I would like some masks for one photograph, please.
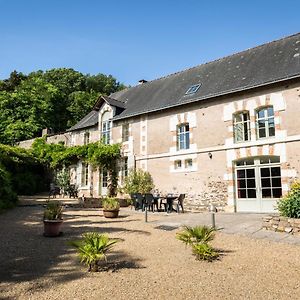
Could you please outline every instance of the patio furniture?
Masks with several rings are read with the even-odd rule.
[[[56,187],[53,183],[50,184],[49,199],[52,195],[53,198],[56,198],[56,195],[60,195],[60,189],[57,185]]]
[[[78,198],[78,192],[77,188],[75,184],[71,184],[68,188],[68,192],[70,199],[71,197]]]
[[[169,194],[167,196],[163,197],[161,197],[160,205],[160,209],[163,204],[164,206],[164,211],[168,212],[166,213],[172,212],[173,208],[173,201],[179,197],[177,195]]]
[[[141,193],[137,193],[134,195],[136,195],[135,210],[141,209],[143,210],[144,197],[143,197]]]
[[[185,198],[185,194],[180,194],[178,198],[173,201],[173,205],[175,205],[176,206],[176,210],[178,214],[180,211],[180,206],[183,214],[184,213],[183,202]]]
[[[148,193],[146,193],[145,196],[143,210],[145,209],[149,210],[150,207],[153,213],[154,212],[154,208],[155,200],[152,194]],[[157,203],[157,207],[158,209],[158,205]]]

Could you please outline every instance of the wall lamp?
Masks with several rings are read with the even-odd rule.
[[[208,152],[208,156],[211,160],[212,158],[212,153],[210,152]]]

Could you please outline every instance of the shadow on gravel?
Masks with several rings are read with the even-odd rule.
[[[63,235],[55,238],[47,238],[42,235],[43,231],[42,217],[43,211],[43,207],[19,207],[0,215],[0,283],[15,283],[25,281],[31,281],[31,285],[40,284],[45,286],[52,282],[65,282],[74,280],[83,276],[84,272],[78,260],[74,259],[74,250],[68,245],[67,241],[79,239],[83,232],[96,231],[106,233],[111,233],[122,232],[149,235],[150,232],[139,230],[131,230],[120,227],[101,227],[101,225],[109,222],[92,222],[88,220],[81,220],[72,217],[72,212],[66,215],[66,221],[63,225]],[[110,254],[107,269],[115,272],[123,268],[142,268],[139,258],[132,257],[122,252]],[[38,279],[48,279],[48,282],[36,281]],[[80,218],[86,218],[83,214]]]
[[[117,272],[123,269],[142,269],[147,268],[140,263],[144,260],[139,259],[141,258],[133,257],[122,251],[115,251],[108,255],[107,260],[107,262],[101,260],[98,264],[99,268],[99,272]]]

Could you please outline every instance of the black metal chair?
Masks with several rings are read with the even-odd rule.
[[[149,210],[151,207],[152,212],[154,212],[155,199],[154,198],[152,194],[148,193],[145,194],[145,199],[143,208],[143,212],[145,208],[146,209]],[[158,204],[156,204],[157,208],[158,210]],[[158,203],[157,201],[156,203]]]
[[[135,210],[142,209],[143,211],[144,198],[141,193],[136,193],[135,196],[136,194],[135,209]]]
[[[173,205],[176,205],[176,210],[178,214],[180,211],[180,206],[183,214],[184,213],[183,202],[185,198],[185,194],[180,194],[178,198],[175,201],[174,199]]]

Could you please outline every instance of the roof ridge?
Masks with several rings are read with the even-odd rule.
[[[187,68],[183,70],[179,71],[151,80],[150,80],[143,84],[138,84],[132,87],[129,87],[125,89],[135,88],[141,86],[146,85],[149,83],[161,80],[190,70],[206,65],[220,61],[226,58],[229,58],[233,56],[247,52],[247,51],[257,49],[270,44],[283,40],[294,37],[295,36],[300,35],[300,32],[297,32],[297,33],[283,37],[280,38],[269,42],[265,42],[265,43],[240,51],[212,60],[195,66]]]

